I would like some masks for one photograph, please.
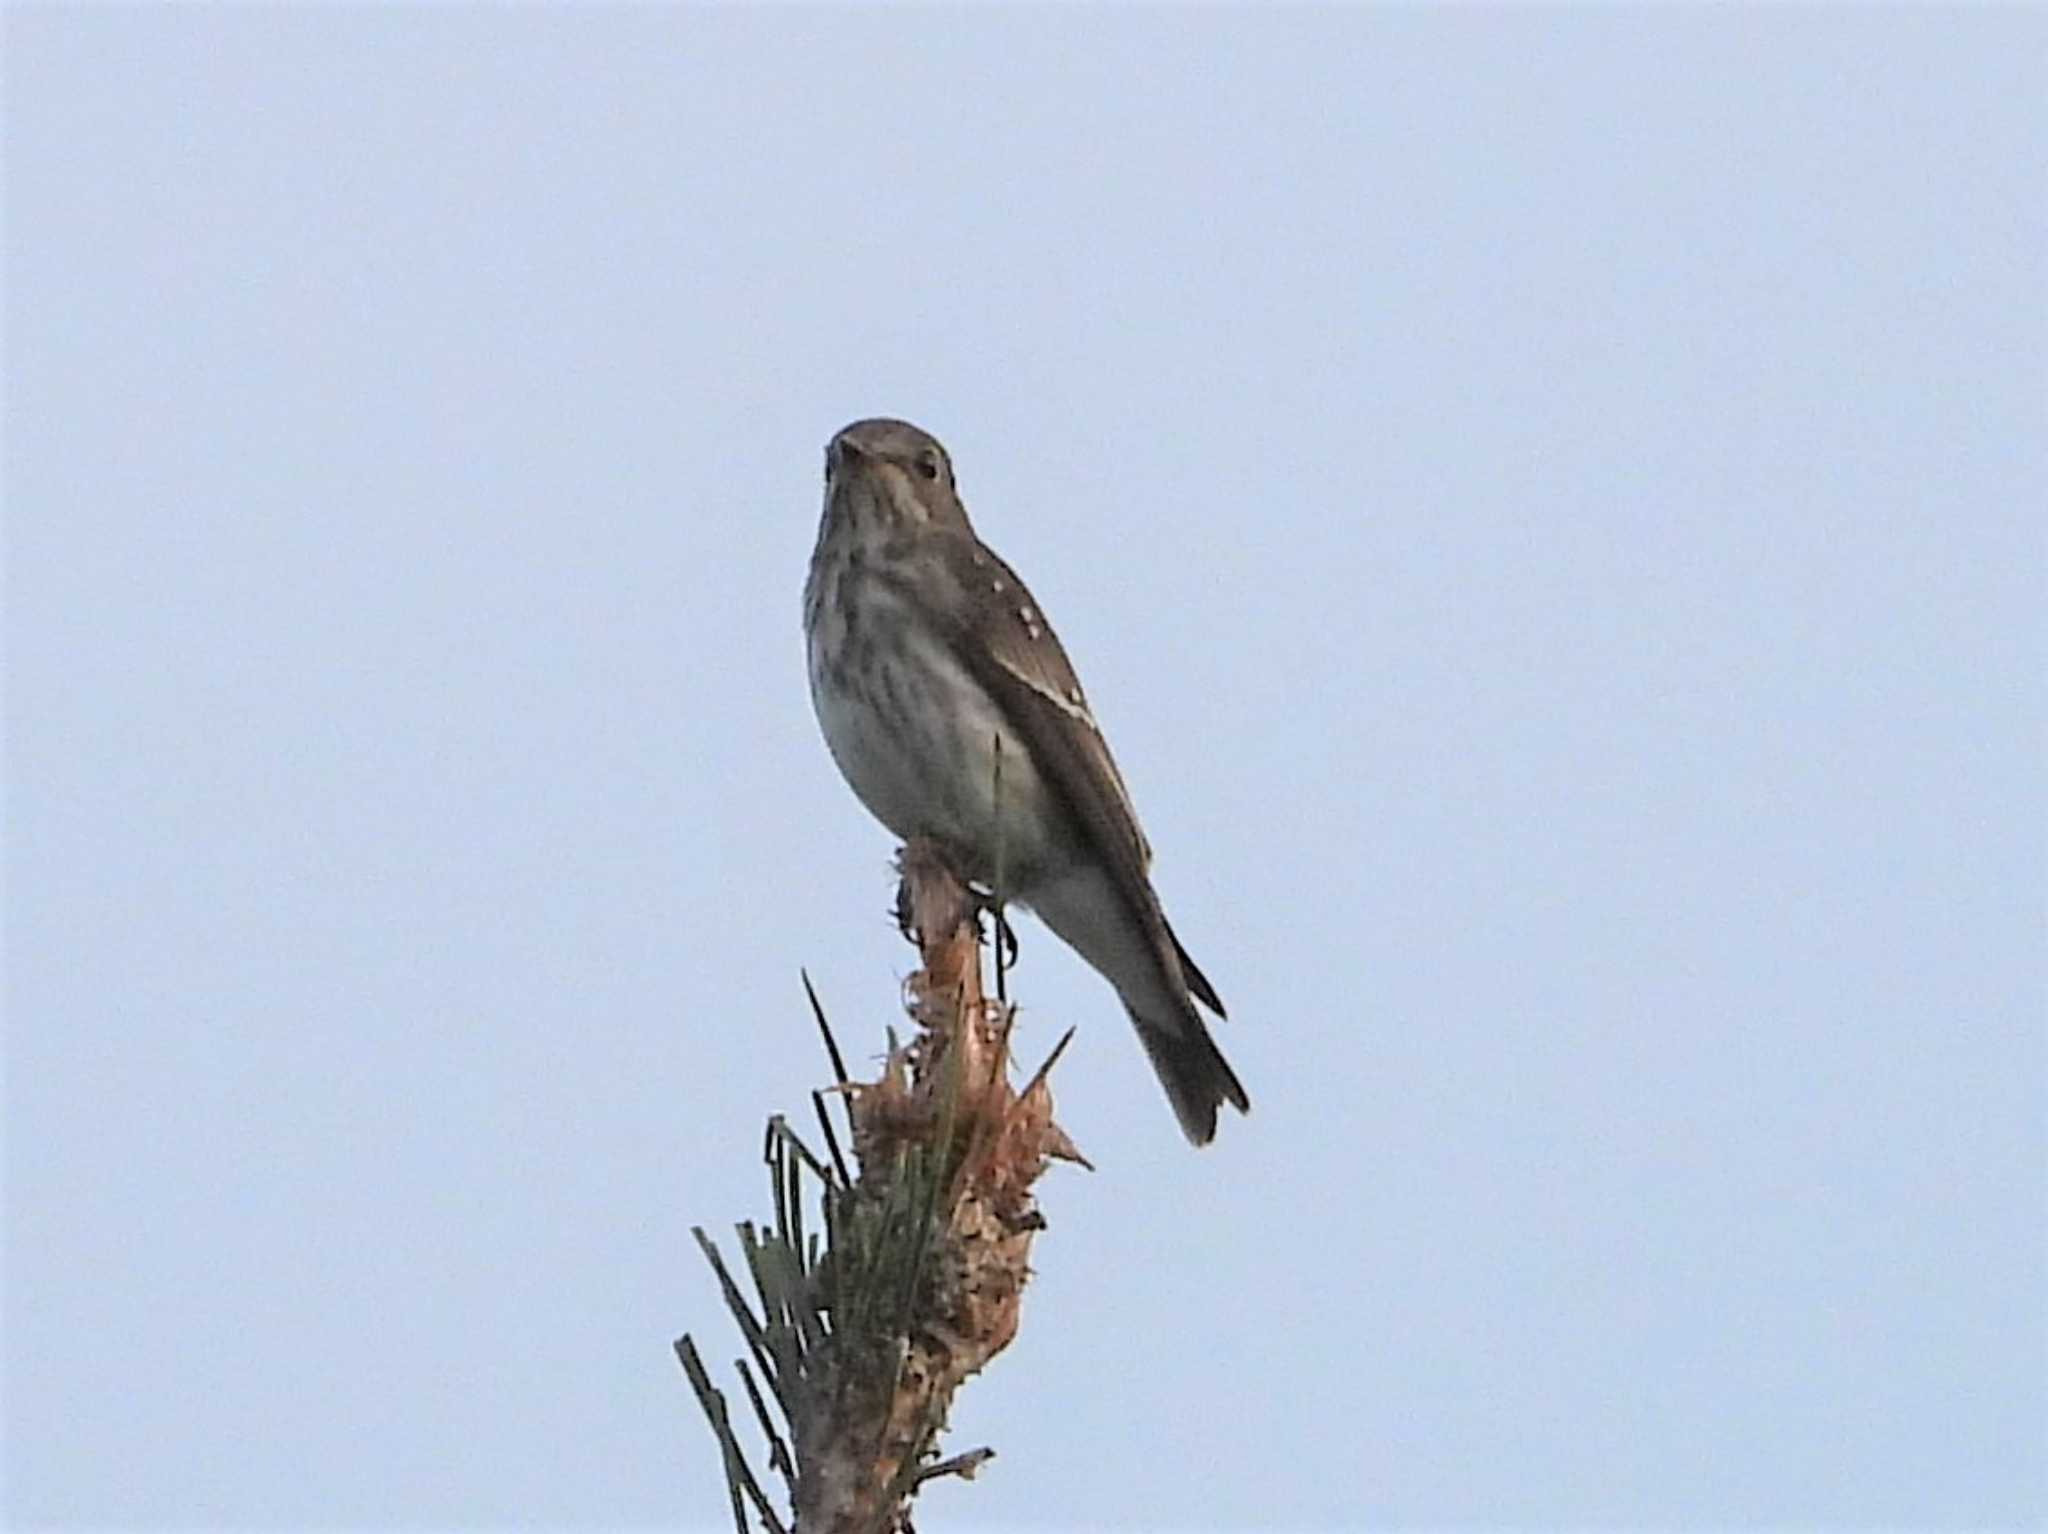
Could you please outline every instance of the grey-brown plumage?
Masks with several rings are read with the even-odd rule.
[[[1248,1111],[1248,1097],[1207,1030],[1195,1000],[1222,1016],[1223,1004],[1169,927],[1149,878],[1150,851],[1119,773],[1062,646],[1024,583],[976,537],[957,493],[950,460],[935,439],[909,423],[878,418],[845,427],[827,448],[825,505],[805,592],[805,622],[813,703],[831,753],[858,797],[895,835],[931,837],[947,847],[965,875],[1028,907],[1116,987],[1191,1142],[1209,1142],[1221,1102]]]

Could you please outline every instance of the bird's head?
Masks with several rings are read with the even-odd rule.
[[[825,471],[827,510],[835,509],[862,521],[874,516],[887,530],[919,531],[931,527],[967,530],[968,523],[956,489],[950,457],[935,438],[916,426],[898,419],[876,418],[852,423],[837,433],[826,447]]]

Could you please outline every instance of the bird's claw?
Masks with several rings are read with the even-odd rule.
[[[995,895],[978,890],[972,890],[977,928],[982,914],[992,916],[999,966],[1004,969],[1013,968],[1017,960],[1019,945],[1016,933],[1008,921],[1003,904]]]

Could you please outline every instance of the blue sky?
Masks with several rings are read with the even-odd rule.
[[[948,443],[970,511],[1058,622],[1145,817],[1168,910],[1233,1010],[1221,1037],[1256,1106],[1189,1151],[1107,987],[1029,922],[1015,982],[1027,1058],[1079,1026],[1057,1081],[1063,1121],[1101,1170],[1053,1174],[1021,1341],[960,1403],[954,1445],[1000,1449],[977,1484],[934,1489],[925,1518],[977,1525],[2018,1525],[2046,1514],[2042,668],[2048,22],[2030,9],[11,8],[5,19],[6,578],[5,1507],[10,1522],[124,1526],[718,1525],[724,1495],[669,1338],[735,1350],[687,1229],[765,1214],[758,1129],[823,1078],[797,975],[808,965],[851,1050],[877,1051],[911,958],[888,928],[888,841],[841,785],[810,720],[797,618],[826,438],[856,416],[906,415]]]

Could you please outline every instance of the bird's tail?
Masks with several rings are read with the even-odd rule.
[[[1140,1038],[1190,1143],[1203,1146],[1214,1138],[1218,1107],[1227,1100],[1241,1112],[1250,1111],[1247,1093],[1191,1005],[1173,1025],[1162,1026],[1130,1013]]]

